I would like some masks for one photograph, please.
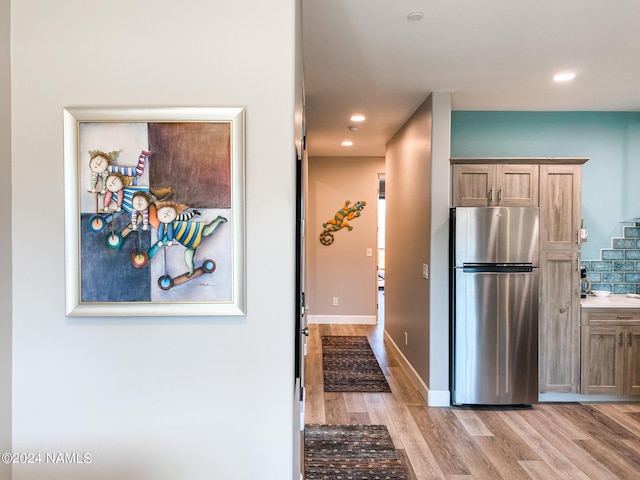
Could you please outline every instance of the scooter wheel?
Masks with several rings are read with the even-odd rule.
[[[106,245],[111,248],[114,249],[118,249],[122,244],[122,238],[120,234],[121,233],[118,233],[108,234],[105,240]]]
[[[171,277],[167,275],[164,275],[158,278],[158,284],[160,289],[165,290],[169,290],[173,285],[173,281]]]
[[[106,226],[106,222],[99,216],[95,215],[89,219],[89,227],[91,231],[95,233],[99,233],[103,231]]]
[[[144,251],[135,251],[131,253],[130,259],[133,266],[137,268],[141,268],[147,265],[149,259],[148,254]]]
[[[215,261],[211,259],[208,259],[204,261],[202,265],[202,269],[207,273],[210,273],[216,270],[216,265]]]

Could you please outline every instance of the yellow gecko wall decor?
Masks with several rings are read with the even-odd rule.
[[[348,199],[342,208],[335,214],[334,218],[329,220],[323,224],[324,229],[322,231],[319,238],[321,243],[324,245],[331,245],[334,241],[334,237],[333,233],[345,227],[350,231],[354,228],[347,222],[353,219],[360,216],[363,209],[366,204],[366,201],[359,201],[350,207],[351,203]]]

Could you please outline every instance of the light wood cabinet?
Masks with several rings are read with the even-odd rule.
[[[538,174],[539,166],[535,164],[453,164],[453,206],[538,206]]]
[[[581,165],[540,165],[540,250],[576,251],[580,249],[581,205]]]
[[[540,232],[539,251],[540,257],[539,352],[539,389],[541,393],[579,393],[581,368],[580,359],[580,293],[579,282],[581,203],[581,169],[587,158],[452,158],[452,206],[538,206],[540,210]]]
[[[625,360],[624,364],[625,372],[625,385],[626,393],[630,395],[640,395],[640,326],[631,326],[627,328],[627,346],[625,350]]]
[[[539,331],[539,385],[541,393],[580,393],[580,290],[579,286],[581,201],[581,165],[563,164],[542,164],[540,168],[540,242],[541,272]]]
[[[541,393],[578,393],[580,384],[580,307],[579,276],[576,272],[579,262],[579,252],[541,251],[540,256],[540,270],[541,274],[539,316],[539,388]]]
[[[583,310],[581,360],[581,394],[640,395],[640,309],[608,309],[590,310]]]

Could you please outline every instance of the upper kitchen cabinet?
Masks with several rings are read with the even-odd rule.
[[[580,246],[581,210],[581,164],[576,165],[570,164],[546,164],[540,166],[540,250],[553,250],[570,251],[579,250]]]
[[[453,206],[538,206],[538,182],[539,168],[537,164],[500,163],[453,163],[457,162],[472,161],[468,159],[452,159],[453,167]],[[518,160],[509,160],[510,163]]]

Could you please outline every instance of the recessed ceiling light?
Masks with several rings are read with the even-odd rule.
[[[364,115],[359,114],[355,114],[350,117],[351,121],[357,122],[361,122],[365,120],[365,119]]]
[[[557,82],[561,82],[568,81],[575,79],[576,75],[573,73],[566,72],[564,73],[560,73],[553,76],[553,80]]]
[[[349,147],[353,145],[353,142],[349,140],[346,140],[341,143],[342,146]]]
[[[421,20],[424,16],[425,15],[421,12],[412,12],[408,14],[407,18],[411,21],[417,21]]]

